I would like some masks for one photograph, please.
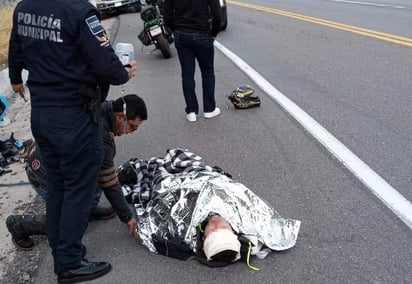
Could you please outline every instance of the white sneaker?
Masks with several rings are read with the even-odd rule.
[[[221,114],[220,108],[216,107],[214,111],[210,112],[205,112],[204,115],[205,118],[212,118]]]
[[[186,115],[186,119],[190,122],[196,122],[197,119],[196,114],[195,112],[191,112],[187,114]]]

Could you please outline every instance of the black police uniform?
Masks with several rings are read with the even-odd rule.
[[[89,100],[80,90],[84,85],[93,90],[99,85],[108,88],[108,84],[122,84],[128,81],[128,74],[116,55],[104,30],[100,23],[98,11],[87,1],[79,0],[23,0],[17,4],[13,17],[13,24],[9,49],[9,76],[12,84],[22,83],[21,71],[26,68],[29,72],[27,84],[30,90],[32,108],[31,113],[31,125],[32,133],[41,150],[48,177],[47,184],[48,193],[46,201],[47,235],[58,273],[68,271],[82,266],[81,241],[87,226],[102,158],[101,124],[93,121],[91,114],[84,109]]]

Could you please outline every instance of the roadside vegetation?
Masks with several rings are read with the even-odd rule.
[[[3,65],[7,63],[8,51],[9,40],[12,24],[12,17],[14,6],[11,4],[0,4],[0,70],[3,66]]]

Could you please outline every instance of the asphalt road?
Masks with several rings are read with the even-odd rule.
[[[150,117],[134,135],[118,138],[117,164],[131,158],[163,157],[169,148],[178,147],[188,148],[202,156],[208,164],[220,166],[273,205],[284,217],[302,220],[301,230],[296,247],[281,253],[272,253],[264,260],[254,259],[253,264],[260,268],[260,272],[251,271],[242,262],[223,268],[209,268],[200,264],[196,260],[180,261],[150,253],[127,233],[118,220],[91,223],[85,237],[85,243],[88,248],[88,260],[109,260],[114,267],[111,273],[92,283],[406,283],[412,279],[412,261],[411,230],[338,161],[225,56],[216,50],[216,99],[223,112],[221,116],[211,120],[200,119],[195,124],[185,121],[183,97],[180,84],[180,68],[174,47],[171,59],[164,60],[158,51],[150,53],[151,47],[142,48],[136,37],[142,26],[139,14],[130,13],[119,15],[120,23],[115,42],[132,42],[135,47],[135,55],[139,65],[138,75],[125,86],[126,93],[137,93],[146,100]],[[412,133],[409,110],[412,106],[411,91],[411,48],[406,46],[299,19],[229,4],[229,26],[227,31],[220,34],[218,40],[238,55],[333,134],[407,198],[412,201],[410,170],[411,166],[411,153],[410,148]],[[281,10],[353,25],[371,24],[364,28],[384,31],[410,38],[410,18],[403,18],[403,9],[368,6],[333,1],[257,1],[252,3]],[[227,95],[240,84],[250,84],[263,101],[260,108],[236,111],[229,103]],[[50,254],[41,265],[35,283],[55,283]],[[114,98],[121,94],[121,87],[113,87],[109,97]],[[197,83],[200,97],[200,75],[197,71]],[[410,5],[409,1],[398,1],[398,4]]]

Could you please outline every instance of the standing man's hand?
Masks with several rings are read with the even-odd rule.
[[[25,98],[25,91],[23,83],[19,83],[21,84],[11,84],[12,89],[14,93],[18,93],[24,100]]]
[[[134,60],[130,62],[125,66],[127,67],[125,67],[128,73],[129,79],[135,76],[137,71],[137,61]]]
[[[127,228],[129,232],[130,232],[133,236],[137,228],[137,223],[135,219],[136,218],[132,218],[126,225],[127,225]]]

